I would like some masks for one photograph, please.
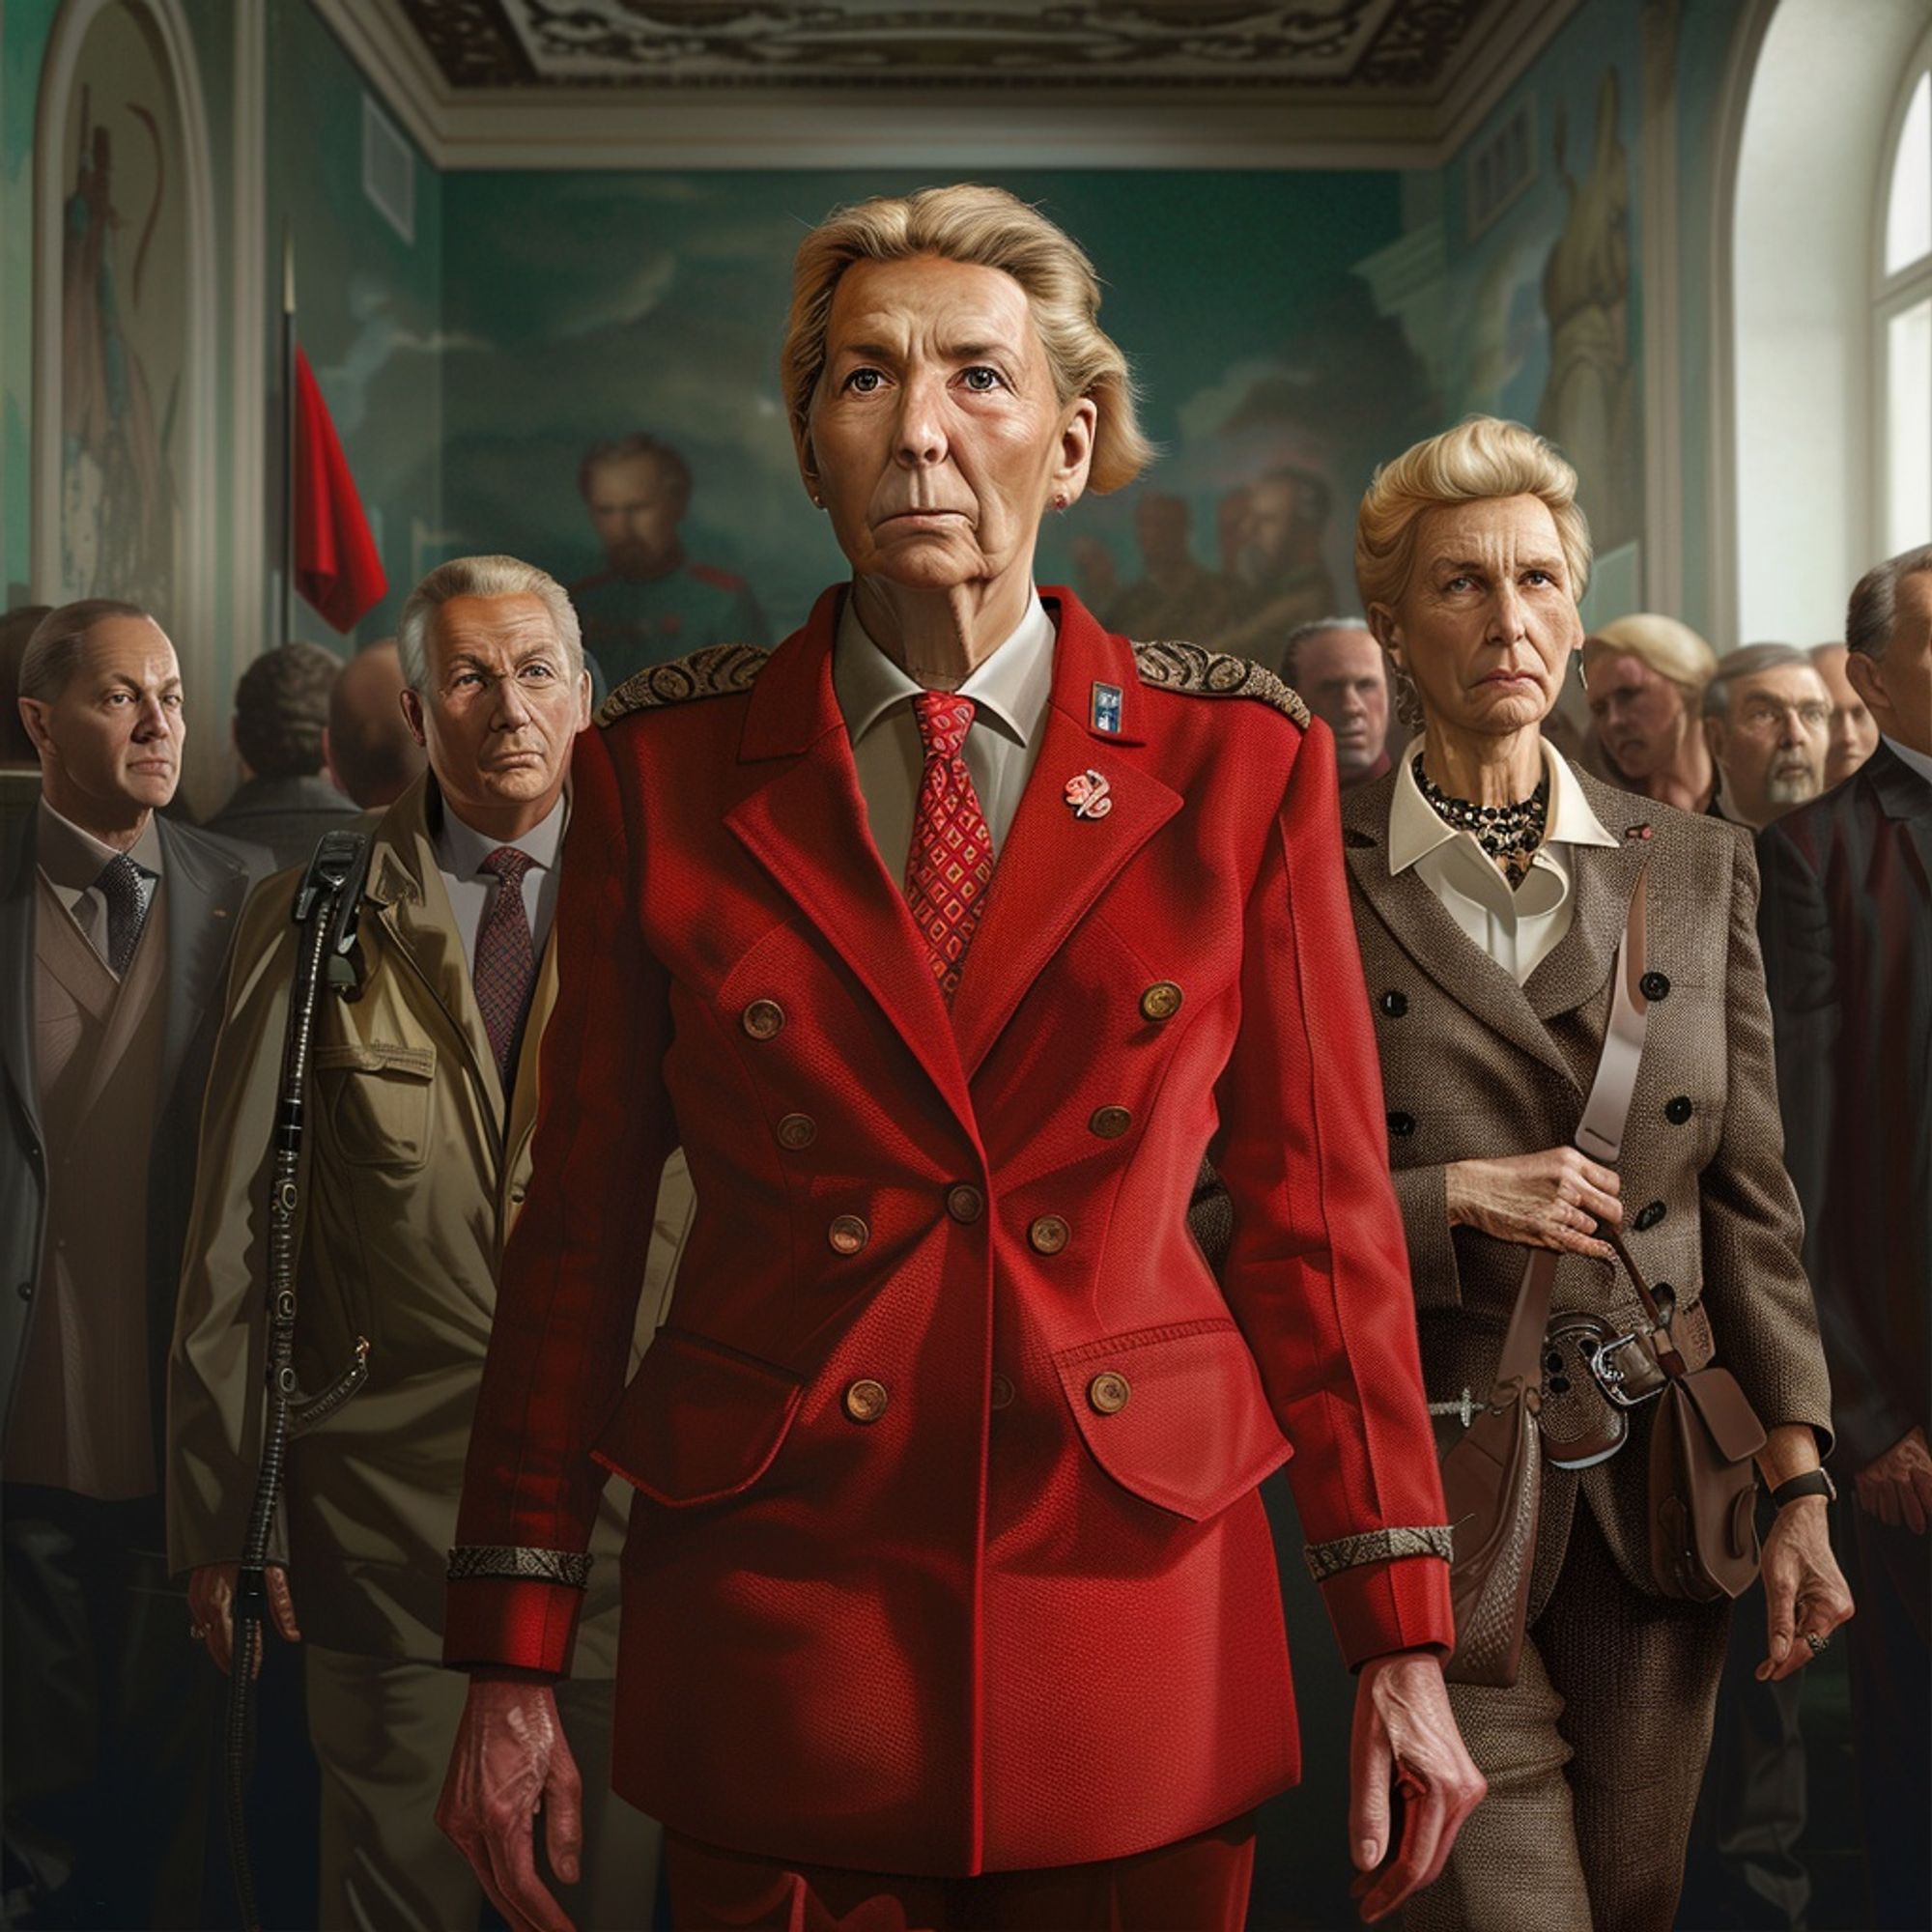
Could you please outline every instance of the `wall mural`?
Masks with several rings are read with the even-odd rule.
[[[176,94],[145,18],[124,6],[104,9],[82,47],[65,110],[67,172],[63,189],[59,355],[60,426],[60,569],[62,596],[116,595],[169,612],[175,608],[181,568],[179,533],[187,336],[185,290],[178,268],[186,250],[185,167]]]

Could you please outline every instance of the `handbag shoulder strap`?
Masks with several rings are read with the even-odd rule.
[[[1617,1161],[1634,1096],[1646,1033],[1648,1002],[1641,988],[1646,970],[1646,866],[1636,880],[1612,970],[1612,1001],[1593,1082],[1573,1144],[1592,1158],[1610,1165]],[[1559,1253],[1553,1249],[1530,1249],[1499,1361],[1498,1382],[1520,1379],[1526,1388],[1537,1382]],[[1621,1240],[1612,1231],[1610,1237],[1621,1253]],[[1642,1288],[1647,1307],[1655,1307]]]

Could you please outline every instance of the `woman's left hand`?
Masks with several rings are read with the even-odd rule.
[[[1821,1653],[1826,1639],[1855,1612],[1852,1597],[1830,1547],[1826,1500],[1822,1497],[1803,1497],[1778,1510],[1764,1546],[1761,1571],[1767,1606],[1768,1658],[1755,1668],[1758,1681],[1780,1681],[1791,1676]],[[1815,1647],[1807,1638],[1821,1639]]]

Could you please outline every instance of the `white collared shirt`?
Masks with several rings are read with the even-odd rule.
[[[53,893],[96,953],[112,973],[106,896],[94,881],[120,852],[59,812],[42,795],[37,807],[42,815],[37,842],[39,867]],[[144,922],[153,905],[164,869],[164,858],[154,812],[150,812],[148,821],[127,855],[141,868],[139,885]]]
[[[1932,758],[1882,733],[1883,741],[1896,756],[1922,780],[1932,784]]]
[[[869,637],[848,596],[835,642],[833,675],[836,697],[847,724],[861,790],[875,843],[889,873],[901,880],[906,870],[924,759],[923,746],[911,699],[923,689]],[[1035,590],[1017,629],[976,668],[957,693],[976,701],[975,714],[963,753],[992,838],[995,855],[1002,849],[1037,754],[1051,690],[1056,630]]]
[[[1620,841],[1602,826],[1570,765],[1546,742],[1541,746],[1550,792],[1545,835],[1520,887],[1513,891],[1497,866],[1485,853],[1472,833],[1449,826],[1427,801],[1416,782],[1415,768],[1424,748],[1420,738],[1400,762],[1390,809],[1389,862],[1392,876],[1412,867],[1467,937],[1521,984],[1568,933],[1575,908],[1572,844],[1617,848]]]
[[[556,863],[566,817],[566,799],[561,795],[549,814],[521,838],[509,841],[489,838],[460,819],[444,798],[434,841],[437,862],[473,978],[478,929],[501,886],[495,875],[483,869],[483,861],[506,842],[526,854],[532,862],[523,876],[522,889],[535,953],[540,959],[555,911],[560,876]]]

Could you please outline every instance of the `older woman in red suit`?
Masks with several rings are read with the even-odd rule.
[[[447,1658],[473,1674],[443,1815],[516,1924],[559,1922],[532,1862],[532,1814],[559,1873],[575,1861],[576,1781],[545,1681],[568,1668],[592,1509],[606,1466],[634,1483],[613,1780],[665,1824],[679,1925],[1238,1925],[1246,1903],[1253,1808],[1299,1774],[1288,1661],[1260,1480],[1287,1461],[1343,1654],[1359,1671],[1351,1847],[1372,1917],[1434,1875],[1481,1786],[1450,1721],[1437,1661],[1451,1639],[1442,1510],[1342,864],[1331,741],[1271,674],[1185,645],[1134,646],[1032,575],[1042,513],[1132,478],[1148,456],[1090,265],[1065,234],[1001,190],[958,186],[840,212],[801,247],[783,366],[802,474],[853,568],[771,657],[729,646],[641,674],[614,695],[580,749],[533,1185],[506,1263],[452,1566]],[[627,1390],[620,1379],[657,1169],[681,1143],[700,1202],[671,1321]],[[1190,1187],[1210,1142],[1234,1206],[1233,1242],[1218,1283],[1186,1230]],[[1397,1767],[1408,1799],[1397,1834],[1387,1801]]]

